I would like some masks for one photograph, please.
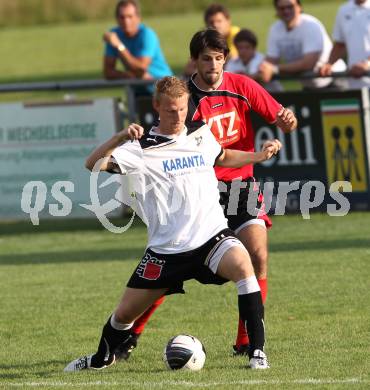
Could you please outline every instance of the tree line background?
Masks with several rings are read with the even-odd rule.
[[[0,27],[14,26],[18,25],[32,25],[58,23],[75,22],[94,20],[103,20],[112,19],[116,2],[116,0],[0,0]],[[197,11],[202,12],[208,5],[217,1],[203,0],[143,0],[140,2],[143,15],[175,14]],[[226,1],[218,1],[229,8],[244,8],[250,6],[272,6],[273,0],[228,0]],[[321,0],[304,0],[305,4],[310,3],[321,2]]]

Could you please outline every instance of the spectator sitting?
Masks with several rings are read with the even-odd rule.
[[[133,78],[148,79],[156,79],[173,74],[167,63],[162,52],[158,38],[155,32],[150,28],[141,23],[139,3],[135,0],[121,0],[116,4],[115,15],[117,20],[118,26],[112,29],[104,34],[104,39],[106,43],[104,59],[104,78],[109,79]],[[117,70],[117,60],[120,60],[125,67],[125,71]],[[150,92],[152,88],[146,88],[146,93]],[[140,94],[144,91],[135,90]]]
[[[370,70],[370,0],[351,0],[340,7],[337,14],[333,33],[334,45],[328,61],[320,70],[320,74],[324,76],[330,75],[333,69],[333,65],[337,59],[347,57],[349,71],[347,72],[354,77],[349,79],[349,88],[356,89],[363,87],[370,87],[370,77],[364,77]]]
[[[241,29],[236,35],[234,39],[234,44],[237,50],[238,56],[234,58],[231,58],[225,66],[225,70],[234,73],[245,74],[252,78],[256,78],[258,72],[259,66],[264,59],[264,55],[256,51],[257,45],[258,43],[256,35],[250,30],[246,29]]]
[[[317,72],[323,63],[327,62],[332,46],[332,44],[323,24],[316,18],[310,15],[302,13],[302,6],[300,0],[273,0],[279,20],[272,25],[269,32],[267,48],[267,57],[260,67],[260,73],[262,81],[269,82],[275,74],[289,75],[311,71]],[[307,89],[327,87],[333,81],[329,78],[318,78],[302,81],[302,85]],[[344,71],[346,68],[344,61],[339,61],[334,65],[335,71]]]
[[[238,57],[238,53],[234,43],[234,39],[236,35],[241,29],[237,26],[233,26],[231,20],[230,14],[227,8],[220,4],[212,4],[208,6],[204,12],[204,22],[207,28],[212,28],[216,30],[225,37],[230,51],[229,55],[229,59]],[[184,77],[190,77],[195,71],[195,66],[192,61],[189,61],[186,66],[184,70]]]
[[[259,67],[262,62],[265,58],[263,54],[256,51],[257,45],[258,43],[257,38],[253,31],[245,29],[241,29],[235,36],[234,40],[234,44],[238,52],[238,57],[231,58],[225,66],[225,70],[229,72],[236,73],[245,74],[256,80]]]
[[[236,35],[234,39],[234,44],[238,53],[238,57],[230,59],[225,66],[225,70],[233,73],[244,74],[260,82],[259,71],[259,66],[264,60],[264,55],[256,50],[257,49],[258,41],[256,35],[251,30],[245,29],[241,29]],[[276,81],[272,81],[263,85],[268,91],[278,91],[282,89],[280,84]]]

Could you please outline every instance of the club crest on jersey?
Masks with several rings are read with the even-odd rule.
[[[160,277],[163,266],[166,262],[164,260],[160,260],[154,257],[152,257],[148,252],[141,261],[136,270],[136,273],[141,277],[148,280],[156,280]]]
[[[202,142],[202,136],[197,136],[199,137],[195,137],[195,139],[198,147]]]
[[[163,167],[164,172],[169,172],[174,171],[203,166],[205,166],[205,162],[203,157],[201,154],[197,154],[199,155],[195,155],[186,157],[164,160],[162,161]]]

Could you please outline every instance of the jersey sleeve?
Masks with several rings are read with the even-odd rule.
[[[251,109],[257,113],[264,119],[269,123],[275,123],[277,114],[282,107],[282,105],[275,100],[263,87],[251,78],[245,78],[244,83],[244,94],[248,99]]]
[[[113,151],[112,156],[116,163],[119,167],[122,174],[133,174],[144,171],[144,163],[142,149],[138,141],[130,142],[130,141],[125,143],[118,147]]]
[[[223,149],[221,146],[217,141],[208,125],[203,125],[202,137],[204,137],[204,141],[203,141],[206,149],[205,149],[211,165],[214,165],[219,156],[223,153]]]

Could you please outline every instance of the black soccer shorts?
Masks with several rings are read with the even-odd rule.
[[[128,282],[126,287],[144,289],[150,289],[169,288],[167,295],[177,293],[185,293],[183,286],[183,282],[187,280],[194,279],[203,284],[212,284],[221,285],[229,281],[212,272],[208,265],[211,259],[216,253],[221,244],[227,240],[238,241],[233,232],[229,229],[224,229],[200,247],[190,251],[173,254],[160,254],[156,253],[150,249],[147,249],[142,259],[136,268]]]
[[[224,214],[228,221],[228,225],[230,229],[237,231],[250,220],[257,219],[263,221],[267,229],[272,226],[272,222],[265,212],[265,207],[263,195],[259,188],[255,183],[255,177],[245,179],[241,180],[243,185],[241,189],[239,186],[232,187],[232,182],[222,182],[227,189],[226,192],[220,185],[220,203],[224,209]],[[254,214],[248,212],[248,200],[250,193],[255,197],[250,200],[257,199],[253,213]],[[246,185],[246,188],[242,188]]]

